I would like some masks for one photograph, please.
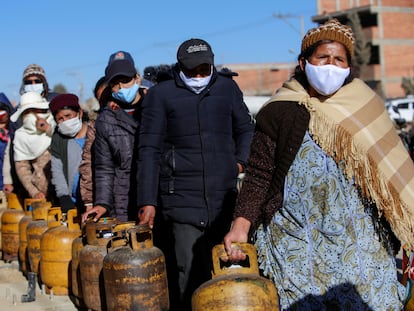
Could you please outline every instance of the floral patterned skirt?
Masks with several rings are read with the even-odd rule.
[[[405,297],[405,287],[398,282],[395,258],[391,251],[381,243],[375,229],[372,217],[365,209],[354,183],[346,179],[342,169],[329,157],[323,151],[307,134],[301,147],[286,177],[284,199],[283,205],[275,214],[270,225],[265,228],[261,226],[256,233],[256,246],[258,250],[260,267],[266,276],[274,280],[280,299],[281,310],[402,310]]]

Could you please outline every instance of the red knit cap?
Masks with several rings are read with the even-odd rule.
[[[354,50],[354,36],[351,27],[342,24],[336,19],[330,19],[324,24],[316,28],[312,28],[307,32],[302,41],[301,51],[302,53],[311,46],[317,42],[323,40],[331,40],[339,42],[343,44],[348,50],[352,57]]]
[[[55,97],[52,100],[49,105],[50,110],[54,116],[59,110],[66,109],[71,109],[76,108],[74,109],[78,111],[80,108],[78,97],[74,94],[60,94]]]

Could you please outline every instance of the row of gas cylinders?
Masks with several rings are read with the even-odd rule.
[[[169,310],[169,295],[165,259],[161,250],[154,246],[151,229],[145,225],[137,225],[133,222],[120,222],[112,218],[102,218],[96,222],[92,221],[82,225],[76,210],[70,210],[66,215],[61,213],[61,209],[42,199],[25,199],[23,208],[15,195],[11,194],[7,196],[7,208],[1,205],[0,199],[2,256],[4,261],[18,260],[21,271],[26,277],[29,272],[36,272],[39,285],[44,286],[47,292],[56,295],[71,295],[77,307],[96,311],[129,310],[156,311]],[[224,247],[218,244],[213,250],[213,263],[212,280],[201,285],[193,295],[192,307],[193,311],[210,310],[222,311],[227,310],[264,310],[275,311],[279,310],[277,293],[273,283],[259,275],[255,248],[248,243],[239,245],[247,255],[247,264],[243,266],[228,266],[221,261],[225,254]]]

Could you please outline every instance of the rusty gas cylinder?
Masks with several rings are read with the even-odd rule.
[[[30,272],[39,273],[40,251],[40,244],[41,238],[43,234],[48,228],[48,216],[49,210],[58,210],[58,207],[52,207],[51,202],[35,202],[32,207],[32,221],[29,222],[26,228],[27,246],[27,252],[28,256],[29,268]]]
[[[72,257],[72,246],[73,240],[77,238],[80,234],[80,218],[77,213],[77,209],[70,209],[66,215],[62,213],[61,221],[57,220],[56,222],[48,220],[48,228],[43,234],[41,239],[40,248],[41,255],[40,258],[40,274],[42,281],[46,287],[46,292],[48,293],[52,290],[55,295],[68,295],[70,287],[70,265]]]
[[[18,260],[19,244],[19,222],[25,215],[22,205],[19,202],[17,196],[13,193],[7,194],[8,204],[8,208],[4,210],[1,216],[1,231],[2,241],[1,239],[2,247],[2,257],[5,262],[10,262],[14,260]]]
[[[246,260],[240,265],[228,265],[221,259],[227,256],[223,244],[217,245],[213,248],[212,252],[213,266],[212,279],[204,283],[193,293],[192,300],[192,311],[199,311],[204,310],[215,311],[275,311],[279,310],[277,290],[271,281],[259,275],[256,250],[252,244],[244,243],[236,243],[232,247],[239,247],[246,255]]]
[[[84,231],[84,226],[81,226],[81,232],[79,236],[73,240],[72,245],[72,251],[71,274],[71,285],[72,293],[75,299],[74,300],[75,305],[80,308],[84,308],[85,306],[83,299],[81,284],[80,265],[80,253],[86,243],[86,237]]]
[[[162,251],[153,245],[152,232],[148,225],[138,225],[128,230],[126,238],[116,237],[111,240],[108,246],[108,254],[104,257],[103,270],[107,307],[107,311],[137,310],[148,311],[161,311],[169,309],[169,301],[165,259]]]
[[[84,302],[88,309],[96,311],[106,310],[106,297],[104,288],[102,270],[104,257],[107,253],[107,243],[115,236],[122,236],[127,229],[134,226],[134,222],[119,223],[113,218],[102,218],[97,222],[89,222],[85,224],[86,231],[87,243],[80,252],[80,266],[82,293]]]

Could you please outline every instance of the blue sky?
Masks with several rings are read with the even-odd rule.
[[[316,0],[267,0],[249,1],[239,0],[179,1],[167,0],[163,1],[151,0],[96,1],[92,0],[42,0],[38,1],[16,0],[1,3],[0,31],[2,40],[0,57],[0,91],[5,93],[11,100],[19,101],[19,89],[24,68],[29,64],[36,63],[44,68],[51,87],[59,83],[65,85],[68,91],[80,95],[83,100],[93,96],[92,91],[96,81],[102,76],[110,54],[121,49],[131,53],[140,72],[148,65],[171,64],[176,61],[176,50],[183,41],[192,37],[203,38],[211,44],[215,57],[215,64],[230,64],[251,63],[286,62],[295,61],[300,48],[301,34],[316,25],[310,20],[316,13]],[[304,23],[303,30],[301,26],[302,18]]]

